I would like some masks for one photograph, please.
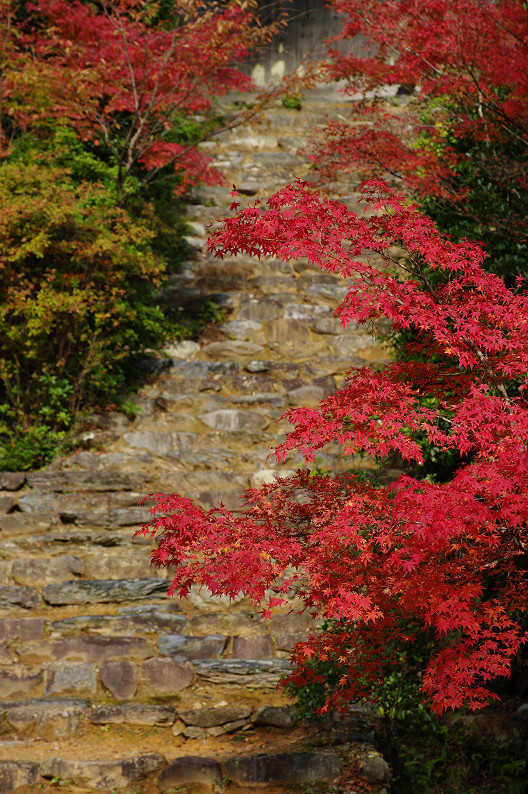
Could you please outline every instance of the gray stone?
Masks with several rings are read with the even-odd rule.
[[[39,694],[32,691],[39,688],[44,679],[43,671],[34,668],[16,664],[11,664],[8,670],[0,669],[0,697],[7,698],[17,694]]]
[[[99,673],[102,684],[108,690],[119,700],[125,700],[134,697],[137,689],[138,681],[138,672],[135,664],[129,661],[123,660],[116,660],[112,661],[106,661],[101,664],[99,668]]]
[[[342,765],[338,755],[331,753],[303,752],[294,752],[269,755],[261,754],[250,756],[239,756],[228,758],[224,765],[227,776],[239,785],[252,784],[278,783],[291,784],[313,781],[333,781],[342,773]]]
[[[41,738],[54,739],[64,738],[70,736],[75,732],[81,715],[85,713],[90,704],[88,700],[63,698],[53,699],[38,698],[29,700],[6,702],[0,703],[0,713],[10,729],[17,734],[25,737],[36,736]]]
[[[51,758],[40,763],[40,774],[45,778],[50,779],[71,780],[75,786],[107,792],[128,787],[160,769],[167,762],[162,754],[150,754],[117,761],[80,761],[67,759]]]
[[[205,738],[207,734],[205,730],[199,727],[193,726],[188,726],[183,729],[182,733],[186,738],[193,739]]]
[[[320,386],[304,385],[291,390],[287,393],[288,400],[291,406],[313,406],[319,403],[326,395],[325,391]]]
[[[158,648],[160,655],[173,657],[179,660],[212,659],[217,658],[221,655],[225,648],[227,637],[218,634],[201,637],[190,637],[174,634],[168,634],[159,638],[158,643]]]
[[[0,587],[0,608],[20,607],[29,609],[38,607],[41,603],[41,598],[36,588],[27,586],[9,586],[5,587]]]
[[[14,503],[14,498],[11,496],[0,496],[0,514],[8,514],[12,510]]]
[[[270,403],[270,404],[280,408],[284,407],[285,403],[283,397],[275,392],[269,392],[265,393],[259,393],[248,395],[239,395],[231,397],[232,404],[247,404]]]
[[[345,299],[349,289],[346,287],[328,283],[319,283],[307,286],[306,291],[307,295],[316,300],[327,299],[335,306]]]
[[[82,662],[61,662],[49,664],[46,671],[45,695],[49,695],[70,692],[73,694],[79,694],[94,693],[96,690],[96,675],[94,665]]]
[[[35,762],[23,761],[14,762],[8,761],[0,762],[0,791],[3,794],[9,794],[25,786],[36,786],[39,782],[40,778],[39,773],[39,763]]]
[[[179,718],[187,725],[198,726],[202,728],[210,728],[241,720],[245,720],[250,716],[251,712],[247,706],[242,705],[231,707],[222,707],[195,709],[184,711],[178,713]]]
[[[200,346],[198,343],[187,340],[181,342],[166,346],[163,348],[163,352],[171,358],[174,359],[178,359],[187,360],[193,358],[200,351]]]
[[[195,444],[197,437],[195,433],[183,432],[167,432],[146,430],[144,431],[137,431],[124,434],[123,439],[128,445],[134,448],[146,449],[155,454],[163,457],[176,458],[184,457],[186,452],[190,450]]]
[[[160,578],[166,578],[163,574],[159,575],[157,570],[152,568],[150,557],[143,549],[129,550],[125,556],[120,549],[108,554],[101,553],[100,549],[87,553],[84,557],[85,568],[84,575],[90,580],[99,580],[140,579],[149,578],[155,574]]]
[[[176,718],[176,711],[172,708],[168,706],[154,705],[128,705],[126,706],[103,706],[93,707],[89,715],[90,722],[94,724],[123,724],[157,726],[171,726],[174,722]]]
[[[324,318],[329,317],[332,311],[330,307],[318,305],[304,304],[287,303],[284,308],[283,318],[289,320],[296,320],[301,322],[310,324],[324,317]]]
[[[275,319],[281,314],[282,308],[278,302],[252,299],[241,304],[237,315],[240,320],[248,320],[260,323]]]
[[[100,662],[128,657],[144,659],[154,654],[156,648],[152,643],[141,637],[84,636],[80,635],[61,639],[49,640],[22,646],[18,649],[20,657],[26,659],[37,659],[52,661],[69,661]]]
[[[83,573],[84,569],[83,561],[78,557],[71,555],[62,555],[48,559],[23,557],[13,560],[11,567],[11,576],[17,584],[26,585],[41,585],[69,580],[74,575],[79,575]]]
[[[268,659],[273,657],[273,648],[270,636],[264,635],[262,636],[235,636],[233,639],[233,657],[239,659]]]
[[[194,662],[195,673],[202,679],[211,683],[225,684],[246,685],[258,688],[275,688],[280,678],[291,670],[290,661],[281,659],[255,660],[222,659],[222,660],[203,661],[199,660]]]
[[[177,693],[191,684],[193,680],[193,669],[189,662],[180,662],[167,658],[151,658],[143,663],[141,669],[143,682],[149,694],[157,696],[172,695]]]
[[[236,360],[243,358],[254,357],[261,353],[264,349],[262,345],[251,342],[233,340],[222,342],[213,342],[207,345],[202,349],[202,353],[211,358],[229,359]]]
[[[92,471],[77,471],[68,470],[57,472],[43,471],[27,473],[27,485],[41,490],[62,491],[69,491],[76,490],[98,492],[132,491],[145,489],[145,480],[149,482],[148,477],[139,478],[136,474],[107,470],[96,473]]]
[[[391,776],[389,767],[386,761],[380,756],[377,755],[368,757],[362,761],[362,772],[364,776],[369,784],[380,784],[389,782]]]
[[[219,763],[212,759],[194,756],[184,756],[174,760],[158,775],[157,784],[161,791],[166,791],[172,788],[177,788],[187,784],[200,784],[208,786],[212,788],[220,784],[223,777],[222,770]]]
[[[339,319],[333,316],[329,317],[322,317],[316,320],[311,326],[311,327],[316,333],[332,335],[338,335],[343,333],[343,327]]]
[[[269,422],[268,418],[254,412],[235,409],[225,409],[199,415],[200,420],[210,427],[217,431],[240,432],[258,432],[263,430],[268,426]]]
[[[177,359],[173,361],[173,367],[171,371],[171,377],[166,381],[165,388],[171,390],[171,378],[184,378],[186,385],[189,380],[202,380],[210,375],[211,367],[211,363],[204,361],[181,361]]]
[[[23,486],[26,480],[26,474],[22,472],[0,472],[0,490],[16,491]]]
[[[115,615],[84,615],[76,617],[60,619],[51,623],[51,629],[56,633],[67,633],[81,631],[108,633],[121,633],[130,634],[137,631],[145,631],[149,632],[168,631],[181,632],[187,623],[187,619],[182,616],[159,611],[159,607],[154,606],[144,614],[126,613]]]
[[[95,580],[73,581],[45,586],[42,591],[44,599],[49,604],[56,605],[122,602],[166,595],[169,586],[166,582],[156,578],[134,580]],[[2,590],[29,590],[34,588],[0,588],[0,606],[2,602]]]
[[[54,522],[51,516],[47,514],[12,513],[7,515],[0,515],[0,530],[5,537],[15,535],[24,534],[31,534],[48,531]]]
[[[79,526],[105,527],[109,528],[138,526],[149,521],[151,516],[148,508],[135,507],[135,508],[107,510],[77,510],[70,512],[65,510],[61,511],[61,518],[65,521],[74,523]]]
[[[228,723],[226,723],[223,727],[225,733],[229,733],[237,731],[244,727],[248,724],[246,720],[242,719],[238,720]]]
[[[271,369],[272,362],[266,361],[253,360],[247,363],[244,368],[247,371],[251,373],[265,372]]]
[[[45,621],[43,618],[7,618],[0,620],[0,640],[11,640],[16,638],[22,641],[26,641],[39,639],[42,635],[44,629]]]
[[[264,345],[266,341],[261,328],[261,324],[251,320],[243,319],[225,323],[219,326],[219,330],[231,339],[245,341],[253,342],[259,345]]]
[[[252,721],[257,725],[267,725],[284,728],[291,728],[294,724],[294,717],[292,709],[285,706],[267,706],[259,709],[256,713]]]
[[[319,355],[306,364],[308,371],[322,375],[343,375],[348,372],[354,367],[359,367],[364,366],[365,361],[357,356],[350,356],[346,357],[341,355]]]

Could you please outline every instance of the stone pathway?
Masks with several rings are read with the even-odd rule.
[[[305,636],[310,624],[305,616],[281,614],[265,624],[243,599],[234,603],[194,590],[186,602],[166,601],[167,573],[150,569],[147,540],[132,536],[149,511],[136,503],[149,492],[179,492],[208,507],[221,501],[234,510],[241,509],[240,492],[292,471],[302,462],[294,456],[279,466],[268,455],[285,433],[287,423],[276,423],[289,406],[312,404],[334,390],[351,364],[379,365],[388,355],[380,344],[361,329],[343,330],[332,312],[347,289],[341,280],[299,261],[291,266],[272,260],[214,260],[205,252],[206,224],[225,213],[230,201],[225,188],[202,188],[198,203],[189,207],[191,258],[162,298],[168,307],[190,306],[208,297],[227,311],[224,323],[201,344],[175,344],[141,396],[133,398],[142,412],[131,422],[123,414],[95,417],[89,448],[34,474],[0,474],[0,534],[2,553],[0,567],[0,792],[55,791],[62,780],[75,792],[107,791],[146,792],[210,790],[248,791],[267,782],[269,791],[315,780],[335,781],[351,765],[380,792],[387,784],[387,766],[373,745],[372,726],[363,711],[352,711],[333,735],[339,747],[323,746],[330,733],[295,727],[284,694],[274,687],[288,667],[288,649]],[[225,135],[208,146],[228,181],[247,193],[265,196],[308,170],[296,153],[309,129],[321,123],[330,108],[326,95],[312,92],[300,113],[277,106],[266,112],[261,124]],[[326,450],[317,465],[334,472],[344,465],[335,449]],[[340,112],[337,99],[330,110]]]

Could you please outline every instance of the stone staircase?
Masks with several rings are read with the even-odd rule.
[[[308,616],[283,612],[265,623],[243,598],[230,602],[194,588],[186,601],[166,598],[169,572],[150,568],[148,539],[133,536],[150,511],[137,503],[151,492],[178,492],[209,508],[222,500],[232,510],[242,510],[240,495],[244,490],[286,475],[303,463],[294,455],[279,465],[268,455],[289,426],[278,419],[291,406],[313,404],[337,387],[351,364],[379,365],[388,355],[382,344],[361,328],[343,330],[332,312],[347,288],[341,280],[300,261],[291,266],[272,260],[215,261],[205,252],[206,226],[225,213],[230,201],[226,188],[202,188],[189,209],[189,239],[194,255],[161,298],[168,309],[195,305],[208,297],[225,310],[225,321],[198,343],[173,344],[141,394],[130,398],[141,409],[133,421],[121,414],[94,416],[85,438],[90,447],[33,474],[0,473],[0,793],[40,791],[108,792],[247,791],[264,786],[268,792],[294,790],[313,781],[347,781],[347,791],[388,791],[388,768],[373,744],[372,721],[360,707],[322,727],[296,725],[284,691],[275,687],[289,667],[288,651],[311,627]],[[308,96],[300,113],[277,106],[266,111],[260,123],[207,144],[219,168],[245,193],[265,196],[308,170],[297,153],[307,132],[332,112],[343,112],[345,104],[316,91]],[[318,467],[335,472],[346,465],[331,446],[317,460]]]

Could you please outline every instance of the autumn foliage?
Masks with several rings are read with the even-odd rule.
[[[139,175],[143,182],[152,182],[164,167],[172,165],[180,176],[179,193],[199,181],[218,181],[220,177],[206,154],[197,150],[196,143],[206,135],[203,127],[193,134],[185,135],[185,124],[211,111],[214,98],[230,92],[251,90],[251,80],[235,66],[270,39],[276,27],[261,27],[251,0],[208,3],[198,0],[179,0],[167,6],[142,0],[105,0],[97,5],[76,0],[41,0],[25,3],[25,14],[17,15],[16,4],[2,0],[5,65],[3,76],[3,94],[11,121],[4,130],[4,147],[9,145],[9,134],[52,123],[68,123],[82,140],[104,148],[115,163],[117,190],[126,193],[130,177]],[[242,114],[228,123],[235,126],[245,120]]]
[[[350,184],[377,175],[410,192],[424,210],[446,233],[480,239],[495,256],[488,264],[511,285],[518,273],[526,275],[527,232],[528,58],[528,17],[523,0],[333,0],[330,5],[342,14],[345,21],[337,42],[361,42],[350,55],[335,50],[331,61],[322,68],[328,80],[344,80],[344,92],[352,100],[346,110],[330,120],[313,145],[311,158],[322,182],[345,181],[344,191],[350,192]]]
[[[291,260],[302,258],[348,278],[349,291],[336,313],[344,325],[388,317],[396,330],[412,329],[428,354],[425,362],[392,363],[379,372],[363,369],[351,370],[344,386],[313,409],[297,408],[286,414],[293,427],[275,453],[279,460],[299,449],[308,462],[328,442],[337,441],[346,456],[362,452],[382,460],[395,453],[418,466],[423,458],[418,435],[441,449],[457,449],[463,462],[450,480],[443,484],[404,475],[388,487],[369,483],[356,474],[311,476],[307,470],[245,494],[246,512],[236,515],[221,506],[208,512],[177,495],[157,495],[156,515],[143,531],[156,537],[153,563],[176,568],[170,592],[185,596],[193,582],[229,596],[244,593],[268,615],[291,598],[302,609],[328,621],[326,629],[294,647],[292,680],[298,683],[318,682],[309,660],[328,660],[343,672],[328,706],[367,696],[397,660],[398,652],[424,631],[435,639],[435,649],[423,673],[422,695],[436,713],[466,705],[476,710],[497,696],[489,684],[496,676],[508,676],[510,662],[526,638],[518,621],[526,603],[526,523],[528,516],[528,410],[524,389],[528,360],[528,298],[521,292],[507,290],[501,279],[482,270],[485,254],[478,243],[445,239],[433,223],[380,181],[372,180],[362,187],[365,211],[361,216],[297,183],[274,194],[265,207],[232,205],[237,212],[212,239],[211,250],[220,257],[241,253]],[[427,272],[440,276],[432,284]]]

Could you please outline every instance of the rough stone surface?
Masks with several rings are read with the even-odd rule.
[[[88,700],[60,698],[62,699],[37,699],[22,701],[4,702],[0,703],[0,712],[10,728],[18,735],[26,737],[36,736],[41,738],[54,739],[64,738],[73,734],[77,727],[80,717],[90,705]]]
[[[258,432],[263,430],[269,425],[269,419],[265,416],[253,412],[236,409],[224,409],[202,414],[199,417],[206,425],[218,431],[238,432]]]
[[[89,717],[90,721],[94,724],[123,724],[155,726],[153,725],[171,726],[174,722],[176,718],[176,711],[172,708],[168,706],[150,705],[129,705],[125,706],[101,706],[92,708]]]
[[[225,648],[227,637],[218,634],[201,637],[190,637],[174,634],[169,634],[159,638],[158,643],[159,653],[164,656],[169,656],[180,660],[211,659],[218,658]]]
[[[249,707],[241,705],[239,706],[195,709],[184,711],[179,711],[178,716],[186,725],[197,726],[203,728],[210,728],[241,720],[246,720],[251,714]]]
[[[81,635],[59,639],[26,644],[20,647],[19,651],[21,658],[38,659],[53,661],[67,661],[100,662],[128,657],[139,659],[144,659],[155,654],[155,647],[152,643],[141,637],[85,636]]]
[[[14,498],[11,496],[0,496],[0,514],[8,514],[12,510],[14,503]]]
[[[132,662],[124,660],[117,660],[113,661],[106,661],[101,664],[99,668],[99,676],[104,687],[115,697],[119,700],[126,700],[131,698],[135,695],[138,684],[138,673],[136,665]]]
[[[0,472],[0,490],[16,491],[23,486],[26,480],[26,474],[22,472]]]
[[[37,608],[41,602],[41,598],[36,588],[28,586],[8,586],[6,587],[0,587],[0,608],[21,607],[27,609]]]
[[[74,694],[82,694],[95,693],[97,681],[94,665],[82,662],[62,662],[49,665],[46,670],[46,674],[45,695],[61,694],[66,692]]]
[[[362,765],[362,772],[368,783],[374,785],[389,782],[391,776],[390,773],[390,769],[386,761],[380,756],[371,756],[363,760]]]
[[[14,560],[11,567],[11,576],[17,584],[38,586],[70,580],[73,575],[79,575],[83,573],[84,567],[83,561],[77,556],[67,554],[48,559],[32,558],[24,557]]]
[[[224,342],[214,342],[207,345],[202,349],[203,354],[211,358],[228,359],[236,360],[246,358],[259,356],[264,350],[262,345],[247,341],[232,340]]]
[[[42,618],[7,618],[0,620],[0,640],[20,639],[22,641],[27,641],[39,639],[42,635],[46,621]]]
[[[47,603],[55,605],[120,602],[142,599],[158,595],[160,598],[167,593],[168,585],[164,581],[154,578],[137,580],[95,580],[71,581],[60,584],[50,584],[43,588],[43,597]],[[16,588],[0,588],[0,606],[2,602],[2,590],[12,590]],[[30,588],[17,588],[26,590]]]
[[[293,727],[295,721],[292,709],[285,706],[266,706],[268,707],[263,707],[257,711],[253,719],[254,723],[257,725],[269,725],[282,728],[289,728]]]
[[[53,523],[53,518],[46,514],[11,513],[7,515],[0,515],[0,530],[3,537],[44,532],[48,531]]]
[[[157,781],[157,785],[162,792],[172,788],[177,788],[183,785],[190,784],[201,784],[212,787],[219,784],[223,777],[222,770],[219,763],[213,759],[194,756],[184,756],[173,761],[159,774]]]
[[[273,657],[273,648],[270,636],[263,635],[263,636],[248,637],[246,636],[235,636],[233,639],[233,650],[232,648],[233,657],[237,659],[268,659]]]
[[[227,775],[232,780],[240,785],[269,783],[273,782],[287,784],[301,783],[312,781],[331,781],[337,778],[342,772],[342,765],[338,755],[331,753],[301,752],[268,755],[262,754],[250,756],[238,756],[227,759],[224,766]]]
[[[128,787],[160,769],[166,762],[165,757],[160,754],[150,754],[117,761],[81,761],[57,758],[51,758],[42,762],[40,766],[40,772],[43,777],[49,779],[72,780],[76,786],[83,786],[100,791],[107,792]]]
[[[3,794],[9,794],[25,786],[36,786],[39,781],[39,764],[35,762],[23,761],[16,762],[6,761],[4,762],[0,761],[0,791]]]
[[[167,658],[151,658],[144,662],[141,667],[143,683],[148,692],[152,695],[172,695],[177,693],[192,683],[193,679],[193,667],[187,662],[180,662]]]
[[[0,669],[0,697],[7,698],[13,695],[19,695],[38,694],[38,690],[44,679],[43,670],[18,664],[11,664],[8,670],[4,669]]]
[[[288,660],[276,659],[254,661],[256,660],[225,659],[213,661],[204,661],[198,660],[194,662],[195,673],[203,679],[212,683],[246,685],[254,687],[275,688],[281,676],[290,671],[290,664]]]

